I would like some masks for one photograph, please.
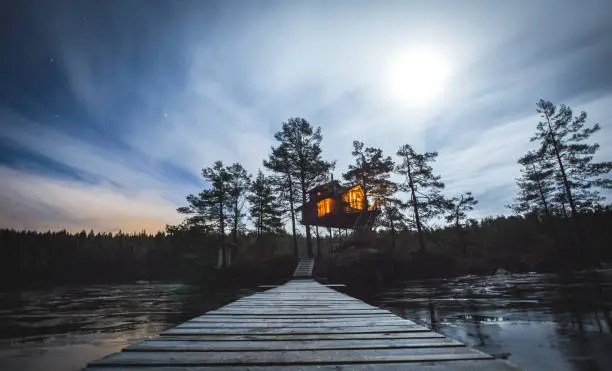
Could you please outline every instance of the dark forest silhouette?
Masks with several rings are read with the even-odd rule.
[[[300,255],[320,255],[319,273],[345,281],[358,274],[364,277],[359,281],[472,274],[489,274],[500,268],[516,271],[552,271],[593,266],[612,261],[612,206],[603,204],[600,190],[612,188],[608,175],[612,167],[612,162],[594,162],[593,157],[600,145],[588,142],[589,136],[600,129],[598,123],[588,127],[584,111],[576,117],[568,106],[557,107],[541,99],[536,107],[542,118],[532,139],[538,147],[520,158],[521,176],[517,181],[519,192],[509,208],[515,215],[491,217],[478,221],[469,216],[479,203],[469,189],[454,195],[444,195],[444,181],[435,173],[436,152],[418,153],[409,143],[399,147],[396,158],[384,155],[381,149],[354,140],[354,163],[342,174],[348,184],[360,184],[369,200],[379,199],[382,212],[375,226],[376,238],[370,249],[340,252],[339,247],[351,237],[348,230],[330,230],[323,238],[316,229],[314,237],[308,225],[300,234],[298,207],[306,201],[308,189],[328,180],[336,162],[323,159],[321,130],[302,118],[290,118],[275,135],[276,143],[263,163],[268,175],[259,171],[255,179],[238,162],[227,166],[219,160],[201,172],[209,187],[187,197],[187,205],[177,210],[187,216],[182,223],[155,234],[89,233],[0,231],[0,272],[5,283],[99,282],[141,280],[193,280],[219,278],[236,281],[240,271],[256,266],[261,267],[255,276],[262,277],[264,267],[269,270],[268,279],[275,273],[289,274],[288,261]],[[289,234],[280,227],[288,225]]]

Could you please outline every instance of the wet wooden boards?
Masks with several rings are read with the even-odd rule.
[[[382,309],[370,305],[311,280],[293,280],[281,286],[246,297],[165,331],[158,337],[135,344],[119,352],[88,364],[88,371],[207,371],[220,370],[241,371],[309,371],[346,370],[365,371],[376,370],[451,371],[517,371],[515,366],[478,351]]]

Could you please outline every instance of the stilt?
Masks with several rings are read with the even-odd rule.
[[[317,245],[317,257],[319,257],[321,256],[320,241],[319,231],[318,230],[318,226],[315,226],[316,241]]]

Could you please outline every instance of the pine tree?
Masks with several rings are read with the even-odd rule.
[[[580,212],[596,210],[603,198],[598,191],[602,188],[612,188],[612,180],[605,177],[612,169],[612,161],[595,163],[593,159],[594,155],[599,149],[599,143],[590,144],[584,143],[594,133],[600,130],[599,124],[595,124],[589,127],[585,126],[587,115],[583,110],[578,116],[573,116],[572,109],[562,104],[559,109],[549,101],[541,100],[537,102],[537,110],[544,120],[539,122],[536,128],[536,132],[531,139],[532,142],[538,142],[540,146],[539,151],[547,158],[557,164],[552,176],[562,190],[553,199],[561,204],[565,213],[565,203],[569,206],[571,218],[574,222],[576,241],[580,244],[587,243],[580,219]],[[591,257],[589,251],[585,250],[587,262]]]
[[[584,127],[588,115],[584,111],[574,117],[571,108],[562,104],[559,109],[549,101],[541,100],[537,104],[537,111],[545,120],[538,123],[535,135],[531,138],[532,142],[537,141],[540,145],[540,151],[551,159],[556,162],[555,179],[562,186],[564,197],[557,197],[567,201],[572,217],[576,218],[580,211],[592,210],[603,199],[597,189],[606,188],[612,188],[612,180],[605,177],[612,169],[612,161],[593,163],[593,156],[599,149],[599,143],[589,144],[584,143],[592,134],[600,130],[599,123],[589,127]]]
[[[242,221],[244,216],[242,211],[250,181],[250,178],[245,169],[238,163],[225,167],[221,161],[216,161],[212,166],[202,170],[202,175],[210,187],[195,195],[191,194],[187,196],[187,206],[178,208],[177,212],[188,215],[182,225],[184,229],[197,230],[208,233],[216,232],[220,240],[223,266],[227,266],[227,254],[225,240],[226,232],[229,228],[232,237],[232,241],[236,244],[238,232],[243,225]]]
[[[320,127],[315,130],[308,121],[302,118],[290,118],[287,122],[283,122],[281,130],[275,134],[275,139],[281,144],[276,148],[282,155],[286,155],[287,162],[280,161],[282,165],[280,173],[284,173],[282,166],[286,166],[289,184],[294,180],[297,185],[302,204],[307,202],[307,191],[322,181],[326,179],[328,173],[334,166],[333,162],[324,161],[321,156],[322,151],[320,146],[322,139],[321,131]],[[306,232],[307,252],[309,257],[313,257],[311,232],[309,224],[305,226]]]
[[[392,248],[395,248],[395,244],[397,231],[406,228],[405,219],[401,211],[404,206],[401,201],[392,196],[397,192],[398,188],[397,184],[389,179],[394,167],[394,163],[391,157],[383,155],[382,149],[371,147],[364,147],[364,143],[359,141],[353,141],[353,149],[352,154],[355,158],[355,164],[349,165],[347,172],[343,174],[343,178],[352,184],[360,184],[366,196],[366,210],[369,206],[368,203],[378,200],[381,204],[382,215],[378,221],[378,225],[388,229],[391,234],[392,244]]]
[[[467,257],[467,241],[465,240],[464,225],[468,218],[467,213],[473,209],[478,202],[473,196],[471,192],[461,193],[461,196],[456,196],[451,199],[448,204],[449,209],[449,213],[446,217],[446,222],[453,222],[462,251],[463,257]]]
[[[519,214],[526,214],[531,213],[548,217],[548,218],[553,214],[555,201],[554,198],[556,189],[553,177],[554,167],[554,163],[546,156],[541,152],[536,152],[530,151],[522,157],[517,162],[522,165],[521,175],[517,180],[517,184],[519,188],[519,192],[513,204],[508,207]]]
[[[214,229],[212,221],[209,216],[209,207],[203,200],[204,196],[202,194],[203,191],[198,194],[190,194],[186,196],[187,206],[178,207],[177,212],[187,215],[187,216],[180,225],[176,226],[168,225],[167,228],[168,233],[177,233],[181,231],[191,231],[203,233],[203,234],[212,232]],[[93,234],[92,230],[89,235]]]
[[[202,175],[211,188],[205,189],[196,195],[191,194],[187,196],[187,201],[188,205],[177,209],[179,213],[190,215],[184,222],[187,227],[198,229],[205,231],[214,231],[218,234],[222,249],[222,263],[225,268],[227,266],[225,240],[225,234],[227,223],[227,209],[230,205],[230,199],[228,183],[231,177],[221,161],[216,161],[213,166],[202,170]]]
[[[260,170],[256,178],[251,185],[250,192],[248,196],[248,200],[250,204],[250,212],[251,220],[254,226],[257,237],[259,238],[266,233],[282,233],[283,227],[281,220],[282,213],[278,207],[277,199],[273,191],[269,177],[268,179]]]
[[[225,168],[228,178],[227,188],[228,190],[229,218],[231,222],[232,243],[236,244],[239,230],[244,229],[243,219],[245,215],[242,210],[243,210],[246,199],[247,193],[250,187],[250,176],[241,164],[235,163]]]
[[[355,158],[355,165],[349,165],[349,170],[343,174],[343,178],[352,184],[360,184],[367,199],[373,200],[378,199],[383,200],[390,197],[396,192],[397,188],[396,184],[389,180],[390,175],[394,168],[394,164],[390,156],[384,157],[381,149],[373,147],[368,147],[364,148],[364,143],[359,141],[353,141],[353,149],[352,154]]]
[[[382,202],[382,216],[380,220],[380,226],[387,229],[391,236],[392,249],[395,249],[397,236],[400,231],[409,229],[408,228],[407,220],[403,212],[407,205],[400,200],[400,199],[392,197],[386,197]]]
[[[297,201],[297,196],[299,192],[293,174],[291,163],[291,159],[288,152],[286,144],[282,143],[277,147],[272,147],[272,152],[267,160],[262,161],[264,166],[277,174],[269,178],[275,192],[279,195],[278,200],[284,214],[288,214],[291,222],[291,226],[293,246],[294,256],[298,257],[298,251],[296,225],[296,218],[295,205]]]
[[[412,209],[414,217],[414,223],[416,227],[419,239],[420,248],[421,252],[426,250],[424,238],[424,221],[428,220],[444,213],[448,206],[448,202],[442,197],[441,191],[444,187],[444,183],[440,181],[440,176],[434,175],[432,167],[428,164],[436,160],[437,152],[426,152],[423,154],[416,153],[410,145],[406,144],[401,146],[397,153],[402,161],[396,167],[396,172],[405,178],[404,182],[398,186],[401,191],[409,193],[409,199],[407,202],[407,207]]]

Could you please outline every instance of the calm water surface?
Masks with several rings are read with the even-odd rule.
[[[135,284],[131,285],[100,285],[84,287],[65,287],[43,290],[0,293],[0,371],[44,370],[63,371],[81,370],[89,361],[117,351],[131,343],[154,336],[164,330],[251,293],[251,290],[236,290],[205,294],[195,286],[168,284]]]
[[[597,316],[591,307],[599,305],[597,291],[579,282],[582,276],[562,281],[554,275],[523,274],[517,275],[478,277],[463,277],[454,279],[400,282],[374,295],[357,294],[370,303],[387,308],[399,315],[434,328],[448,336],[474,346],[502,358],[506,358],[527,370],[596,371],[612,370],[612,337],[601,312]],[[161,284],[105,285],[83,287],[65,287],[48,290],[0,293],[0,371],[53,370],[62,371],[79,370],[88,362],[118,350],[133,342],[153,336],[166,329],[253,292],[249,290],[226,291],[206,295],[194,286]],[[612,306],[612,271],[602,272],[604,305]]]
[[[591,285],[585,285],[586,273],[569,278],[560,279],[557,275],[535,274],[519,274],[479,277],[475,276],[399,283],[380,293],[363,299],[369,302],[388,309],[396,314],[435,329],[439,332],[501,358],[505,358],[527,370],[590,371],[612,371],[612,337],[609,326],[601,310],[597,313],[592,309],[604,306],[612,315],[612,271],[598,271],[602,289],[601,293]]]

